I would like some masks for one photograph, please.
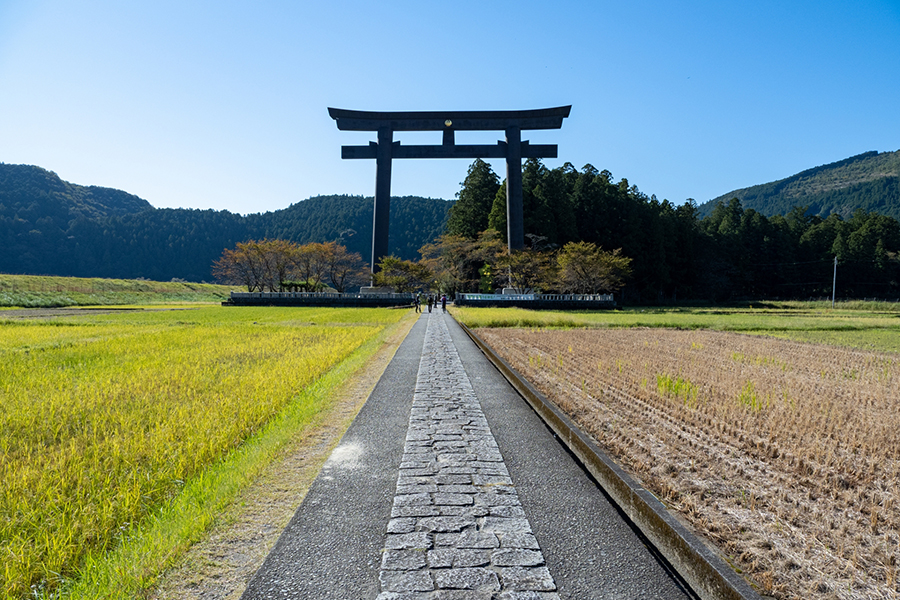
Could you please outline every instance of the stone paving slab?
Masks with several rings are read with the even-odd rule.
[[[376,600],[389,600],[399,593],[417,593],[422,598],[436,598],[450,590],[466,591],[492,597],[514,592],[547,592],[547,600],[557,600],[556,586],[547,567],[497,445],[452,340],[443,313],[433,313],[428,321],[392,510],[392,519],[388,524],[380,580],[382,590]],[[436,534],[457,534],[436,540]],[[472,548],[472,539],[484,547]]]
[[[423,313],[326,466],[277,544],[250,584],[243,598],[306,598],[388,600],[542,600],[596,598],[693,598],[646,547],[622,516],[447,313]],[[428,325],[437,333],[438,346],[429,346],[425,341]]]

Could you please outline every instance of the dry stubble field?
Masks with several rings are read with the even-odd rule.
[[[900,380],[900,358],[897,354],[871,352],[725,332],[660,329],[591,329],[567,330],[482,328],[477,331],[501,356],[569,414],[632,474],[720,549],[765,594],[780,598],[900,598],[896,565],[900,551],[900,508],[895,501],[900,475],[900,417],[897,410]]]

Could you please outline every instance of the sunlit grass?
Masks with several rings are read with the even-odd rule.
[[[36,589],[48,593],[68,580],[85,576],[85,561],[94,566],[110,551],[121,549],[159,519],[160,511],[182,500],[185,490],[208,490],[202,475],[264,429],[277,416],[289,410],[301,415],[294,428],[303,426],[322,406],[296,406],[309,401],[309,392],[323,376],[407,313],[380,309],[231,308],[209,307],[190,310],[123,312],[0,324],[0,509],[0,548],[3,597],[18,598]]]
[[[887,328],[835,331],[820,330],[806,331],[794,331],[789,333],[773,331],[768,333],[774,337],[778,337],[813,343],[850,347],[866,350],[876,350],[894,352],[900,352],[900,331],[897,327]]]
[[[0,307],[22,307],[26,308],[101,305],[105,306],[131,304],[141,305],[180,302],[220,302],[227,298],[232,286],[177,281],[163,282],[136,280],[0,274]]]
[[[811,307],[798,303],[771,308],[697,308],[629,309],[617,311],[538,311],[515,308],[488,308],[452,307],[454,316],[470,327],[569,328],[608,328],[631,327],[693,329],[706,329],[770,335],[802,341],[811,341],[891,351],[900,351],[900,306],[891,311],[880,305],[874,310],[851,308]]]

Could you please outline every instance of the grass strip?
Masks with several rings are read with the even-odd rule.
[[[0,305],[11,308],[58,308],[76,306],[94,306],[143,305],[191,302],[222,302],[228,298],[228,293],[200,293],[186,292],[182,293],[130,292],[83,293],[63,292],[20,292],[16,293],[0,292]]]
[[[143,524],[124,535],[119,546],[109,553],[88,557],[79,578],[62,587],[57,597],[62,598],[112,599],[142,597],[156,584],[161,574],[193,543],[200,539],[230,502],[273,461],[290,441],[315,424],[317,417],[333,403],[335,390],[373,356],[391,333],[406,323],[412,316],[406,316],[397,323],[390,325],[358,348],[345,359],[295,397],[284,410],[244,444],[188,482],[180,494],[170,503],[152,514]]]
[[[233,286],[178,281],[160,282],[145,280],[137,280],[0,274],[0,307],[39,308],[55,308],[71,306],[104,306],[128,304],[141,305],[180,302],[220,302],[228,298]]]
[[[644,328],[694,330],[710,330],[771,336],[800,341],[894,352],[900,351],[900,304],[849,303],[833,310],[828,306],[812,306],[807,303],[783,303],[775,307],[691,308],[634,308],[618,311],[540,311],[517,308],[490,308],[452,307],[451,311],[456,318],[471,328],[570,329],[583,328],[594,329]]]

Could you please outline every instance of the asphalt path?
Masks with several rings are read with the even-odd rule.
[[[373,600],[380,592],[379,574],[407,429],[427,322],[427,311],[412,328],[358,415],[312,485],[304,501],[244,593],[243,600],[308,598]],[[526,403],[447,314],[436,317],[446,319],[452,339],[493,434],[561,599],[673,599],[694,597],[669,570]]]

